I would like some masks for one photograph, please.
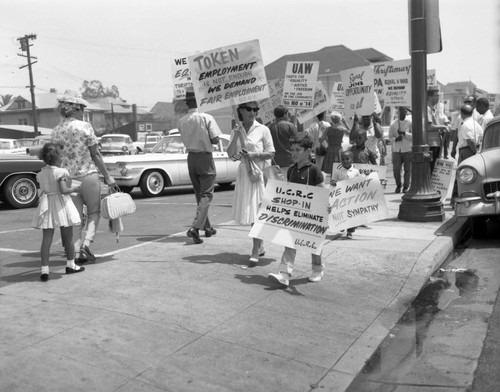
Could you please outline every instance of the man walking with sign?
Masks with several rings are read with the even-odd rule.
[[[191,91],[186,92],[186,103],[189,109],[187,114],[182,117],[178,122],[178,128],[180,132],[182,140],[188,153],[187,157],[189,174],[194,190],[197,203],[196,214],[192,226],[187,232],[187,236],[193,239],[195,244],[200,244],[204,241],[200,238],[199,230],[204,230],[206,238],[216,234],[216,230],[211,225],[208,216],[208,210],[213,196],[216,174],[216,169],[212,154],[213,150],[213,144],[219,143],[219,136],[221,132],[214,118],[210,115],[206,113],[199,113],[197,110],[197,105],[194,93]]]

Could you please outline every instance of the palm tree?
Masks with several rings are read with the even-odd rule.
[[[11,94],[3,94],[5,95],[0,95],[0,107],[7,105],[12,99],[14,96]]]

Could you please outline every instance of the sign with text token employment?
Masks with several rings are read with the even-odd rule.
[[[215,49],[193,55],[188,58],[190,70],[199,111],[204,112],[233,106],[250,101],[256,101],[269,97],[269,90],[258,39]]]
[[[283,94],[283,106],[290,108],[308,109],[312,109],[313,107],[316,83],[319,70],[319,61],[289,61],[287,62]]]

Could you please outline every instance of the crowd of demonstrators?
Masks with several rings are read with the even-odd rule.
[[[180,132],[181,138],[188,154],[187,159],[189,176],[192,183],[196,199],[197,205],[195,216],[192,224],[190,228],[187,232],[187,236],[193,239],[195,244],[200,244],[204,242],[200,237],[199,231],[204,229],[206,237],[210,237],[216,234],[216,230],[211,224],[208,214],[210,205],[213,198],[216,176],[216,168],[213,157],[213,145],[219,144],[219,136],[221,132],[215,120],[210,114],[198,112],[197,107],[196,98],[194,92],[188,90],[185,100],[189,111],[179,120],[177,126]]]
[[[439,125],[436,107],[439,100],[439,90],[436,88],[429,88],[427,91],[427,144],[429,145],[429,149],[431,153],[431,158],[430,167],[432,172],[434,168],[436,160],[439,158],[442,144],[442,135],[444,132],[448,132],[448,125]]]
[[[41,272],[40,279],[45,282],[49,280],[49,257],[55,229],[59,228],[66,257],[66,274],[81,272],[86,268],[75,265],[75,251],[73,241],[73,226],[81,224],[80,216],[71,198],[70,193],[79,191],[80,185],[72,183],[68,170],[60,167],[61,163],[60,147],[53,143],[46,143],[40,151],[39,156],[46,164],[36,176],[40,189],[40,199],[33,218],[32,227],[42,229],[41,258]]]
[[[297,139],[291,141],[292,147],[292,155],[294,163],[288,170],[286,178],[288,182],[303,184],[313,186],[325,186],[323,175],[319,167],[312,163],[310,159],[313,143],[309,136],[305,135]],[[270,273],[268,276],[272,281],[278,284],[283,288],[288,287],[290,279],[292,275],[296,254],[296,249],[285,247],[280,261],[278,273]],[[325,266],[321,255],[311,254],[312,269],[309,281],[314,282],[318,282],[323,278]]]
[[[274,159],[275,163],[280,166],[282,173],[284,179],[285,177],[289,166],[293,164],[290,140],[297,137],[297,130],[294,124],[288,121],[288,109],[281,105],[279,105],[274,110],[275,120],[269,127],[272,137],[275,150]]]
[[[343,136],[349,132],[341,123],[341,114],[334,112],[330,115],[331,121],[331,125],[325,129],[320,139],[320,144],[326,142],[327,146],[325,155],[322,163],[321,170],[329,176],[332,174],[332,167],[335,162],[340,162],[340,153],[342,149]]]
[[[389,128],[389,137],[392,147],[392,153],[393,173],[396,184],[395,193],[400,193],[402,189],[405,194],[409,189],[411,178],[411,162],[412,140],[412,121],[407,114],[409,110],[405,107],[398,107],[398,118],[392,122]],[[401,171],[404,170],[403,183],[401,180]]]
[[[106,184],[113,190],[118,189],[115,181],[109,174],[104,163],[98,146],[98,142],[92,125],[87,122],[83,121],[83,113],[87,103],[78,92],[67,90],[60,100],[59,108],[62,119],[52,132],[51,142],[61,146],[61,167],[68,170],[71,179],[81,183],[79,192],[72,194],[73,201],[79,213],[82,224],[74,226],[73,240],[74,240],[75,253],[79,253],[78,262],[95,261],[96,258],[89,246],[94,240],[99,225],[100,217],[101,184],[99,180],[98,171],[102,175]],[[86,207],[86,214],[84,218],[84,207]]]
[[[383,137],[382,130],[380,125],[377,121],[373,121],[374,115],[365,115],[361,116],[361,123],[359,118],[356,114],[353,119],[353,125],[350,132],[350,140],[352,144],[355,144],[355,140],[359,130],[365,131],[366,137],[366,143],[369,149],[375,153],[376,159],[376,164],[384,163],[383,154],[385,154],[385,143],[383,143]]]
[[[230,157],[241,160],[236,177],[232,213],[233,220],[238,224],[250,225],[254,223],[264,192],[264,180],[263,176],[257,181],[251,181],[248,171],[250,161],[254,162],[262,171],[268,160],[272,159],[275,151],[271,134],[268,127],[256,121],[256,117],[259,110],[258,102],[253,101],[239,104],[236,111],[241,125],[237,123],[232,131],[229,145],[227,151]],[[250,263],[257,264],[260,256],[264,254],[263,241],[253,237],[253,245],[250,258]]]
[[[320,142],[320,139],[323,134],[324,130],[330,127],[330,123],[324,120],[325,112],[321,112],[316,117],[317,121],[314,122],[310,127],[306,129],[305,133],[312,139],[313,143],[312,152],[316,165],[320,168],[322,168],[322,163],[324,159],[325,151]]]

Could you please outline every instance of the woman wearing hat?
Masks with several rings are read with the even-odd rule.
[[[94,239],[100,219],[100,201],[101,187],[98,176],[99,171],[104,177],[105,183],[112,188],[117,188],[115,180],[109,175],[98,148],[98,142],[92,126],[83,120],[84,108],[89,104],[76,91],[66,90],[64,96],[59,99],[59,108],[62,119],[52,132],[51,142],[59,144],[62,148],[61,153],[61,167],[66,168],[69,172],[72,179],[81,182],[80,192],[72,198],[80,215],[82,226],[74,226],[75,254],[80,253],[78,262],[95,261],[95,256],[90,249],[90,244]],[[83,219],[84,204],[87,209],[87,218]],[[85,229],[85,237],[82,239],[82,229]]]

